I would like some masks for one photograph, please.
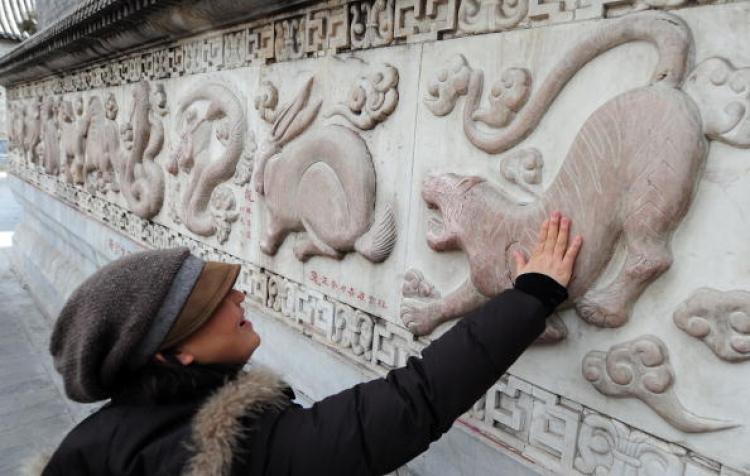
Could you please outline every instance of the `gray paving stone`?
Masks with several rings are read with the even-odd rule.
[[[0,476],[15,474],[24,460],[44,449],[53,450],[76,422],[88,415],[92,407],[74,404],[65,399],[61,380],[54,369],[48,347],[51,325],[36,307],[33,300],[10,267],[9,248],[0,248]],[[21,215],[21,209],[14,202],[4,178],[0,175],[0,232],[12,230]]]

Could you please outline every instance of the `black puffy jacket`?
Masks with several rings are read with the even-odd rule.
[[[410,358],[405,367],[393,370],[384,378],[364,383],[324,399],[307,409],[291,402],[293,394],[277,377],[263,370],[224,373],[196,368],[202,375],[199,385],[171,386],[169,392],[124,392],[72,430],[56,451],[42,474],[46,476],[95,475],[312,475],[373,475],[391,472],[424,451],[485,393],[545,328],[545,319],[567,296],[565,290],[547,276],[522,274],[513,290],[505,291],[462,320],[425,349],[421,358]]]

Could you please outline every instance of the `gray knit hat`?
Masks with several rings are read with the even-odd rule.
[[[187,247],[134,253],[106,265],[98,270],[77,288],[63,307],[52,334],[50,348],[56,369],[62,374],[66,392],[71,399],[81,402],[91,402],[109,398],[118,378],[123,372],[136,369],[146,363],[161,346],[199,279],[206,263],[202,260],[191,255]]]

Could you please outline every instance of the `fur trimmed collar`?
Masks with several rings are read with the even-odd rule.
[[[240,421],[243,417],[260,415],[264,410],[285,408],[290,401],[286,391],[288,387],[280,378],[270,371],[262,368],[255,368],[247,372],[241,371],[236,378],[226,383],[204,402],[192,420],[192,448],[193,456],[186,462],[182,476],[223,476],[229,474],[235,451],[240,439],[247,430]],[[46,451],[34,456],[26,461],[20,473],[21,476],[41,476],[53,453]]]
[[[270,408],[280,409],[289,404],[289,399],[285,392],[287,386],[272,372],[262,369],[254,369],[240,375],[222,387],[204,403],[194,418],[192,426],[193,455],[187,463],[183,472],[183,476],[219,476],[229,474],[237,443],[247,429],[242,426],[240,420],[247,416],[255,416]]]

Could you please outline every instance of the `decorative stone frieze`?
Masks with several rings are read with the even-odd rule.
[[[741,403],[750,398],[742,373],[749,345],[744,292],[750,287],[741,257],[748,254],[746,150],[750,145],[746,34],[738,25],[750,24],[750,2],[697,5],[694,1],[376,0],[286,2],[286,8],[230,19],[214,3],[198,0],[194,22],[220,21],[222,28],[201,28],[199,35],[176,31],[149,45],[67,66],[49,58],[44,65],[55,74],[20,73],[20,58],[0,59],[0,71],[9,71],[11,170],[29,215],[17,236],[27,256],[38,246],[45,251],[30,259],[40,281],[58,283],[59,264],[45,262],[54,252],[86,257],[74,277],[137,247],[187,246],[199,257],[243,264],[238,283],[253,314],[288,339],[287,358],[311,353],[336,362],[336,371],[327,367],[293,378],[313,380],[314,398],[339,390],[336,385],[385,374],[419,353],[465,314],[513,285],[513,251],[529,254],[542,221],[557,209],[573,219],[573,233],[584,235],[584,245],[569,290],[570,299],[548,319],[543,335],[457,424],[486,457],[520,459],[530,470],[563,474],[632,474],[729,475],[731,467],[750,468],[746,454],[735,447],[750,443],[750,423]],[[161,13],[141,11],[143,25],[172,25],[162,14],[178,8],[170,2]],[[70,54],[78,27],[70,24],[57,48]],[[461,471],[479,473],[486,462],[463,459]],[[54,49],[43,34],[24,48]],[[61,300],[68,282],[54,293]]]
[[[247,27],[224,29],[196,39],[185,39],[147,53],[138,53],[109,63],[61,73],[58,77],[17,84],[9,90],[9,99],[24,98],[114,86],[145,80],[150,81],[279,61],[298,60],[309,56],[413,42],[432,41],[470,35],[617,16],[646,9],[671,9],[713,3],[709,0],[593,0],[589,2],[529,0],[337,0],[326,4],[300,8],[298,12],[281,14],[253,21]],[[34,37],[24,49],[27,55],[43,54],[56,31],[71,30],[65,42],[74,42],[82,34],[75,31],[75,23],[67,18]],[[139,10],[126,8],[121,14],[102,17],[98,27],[113,26]],[[4,61],[0,61],[0,70],[16,68],[25,58],[12,55]],[[96,17],[98,9],[81,7],[77,11]],[[230,15],[237,5],[225,6],[223,14]],[[23,71],[14,70],[16,84],[24,75]],[[205,18],[195,17],[196,22],[210,22],[208,13]],[[221,2],[208,8],[219,10]]]
[[[745,474],[698,456],[688,450],[645,434],[609,417],[542,389],[511,374],[506,374],[459,421],[536,461],[544,467],[561,474],[652,475],[657,470],[676,475],[700,475],[734,476]],[[190,238],[169,228],[144,219],[86,191],[44,173],[41,167],[26,167],[11,163],[13,174],[82,212],[150,247],[188,246],[197,257],[243,265],[236,286],[246,294],[246,305],[270,315],[366,369],[373,376],[380,376],[405,363],[409,356],[419,355],[429,341],[415,340],[410,333],[388,322],[222,251]],[[428,296],[434,293],[419,272],[413,271],[405,284],[415,295]]]

